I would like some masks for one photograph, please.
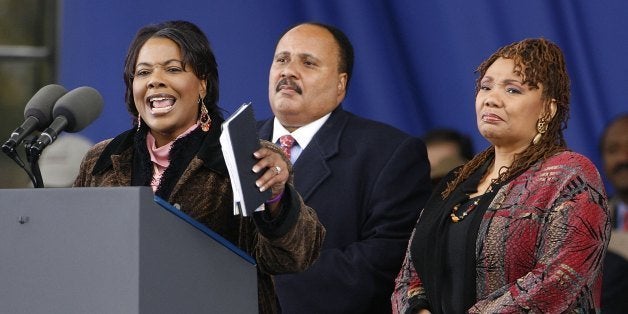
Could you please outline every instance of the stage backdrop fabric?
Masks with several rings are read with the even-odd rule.
[[[70,89],[85,85],[93,87],[101,92],[106,102],[101,117],[81,133],[95,141],[110,138],[131,126],[131,119],[125,108],[122,69],[127,48],[137,29],[149,23],[175,19],[189,20],[200,26],[209,37],[219,64],[220,86],[220,105],[229,115],[244,102],[252,102],[259,119],[271,116],[268,101],[268,73],[277,39],[284,30],[295,23],[314,21],[335,25],[346,32],[355,47],[355,65],[348,95],[343,104],[346,109],[362,116],[388,123],[418,137],[435,127],[455,128],[472,136],[476,152],[489,145],[477,132],[474,111],[474,71],[480,62],[501,46],[529,37],[544,37],[557,43],[566,55],[572,88],[571,111],[567,140],[572,149],[589,157],[599,166],[598,139],[604,125],[615,115],[628,111],[628,35],[628,1],[548,0],[512,1],[478,0],[474,1],[452,0],[438,1],[392,0],[306,0],[292,1],[196,0],[192,1],[138,0],[112,0],[104,1],[64,0],[61,9],[59,65],[59,83]]]

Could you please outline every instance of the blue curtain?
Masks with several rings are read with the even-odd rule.
[[[69,89],[84,85],[92,86],[103,94],[105,107],[100,118],[81,133],[96,141],[111,137],[131,126],[130,116],[125,111],[122,68],[126,50],[136,31],[145,24],[170,19],[186,19],[199,25],[208,35],[219,63],[221,107],[230,113],[244,102],[252,101],[258,118],[271,116],[268,101],[268,72],[277,38],[288,26],[305,21],[316,21],[335,25],[347,33],[356,50],[354,73],[344,107],[357,114],[391,124],[407,132],[418,136],[435,127],[455,128],[472,136],[477,152],[489,144],[477,134],[474,111],[474,70],[480,62],[501,46],[528,37],[544,37],[557,43],[565,53],[572,82],[571,116],[566,134],[569,146],[600,164],[597,142],[603,127],[614,115],[628,111],[628,35],[628,1],[548,0],[514,1],[476,0],[419,1],[411,0],[342,0],[260,1],[226,0],[211,1],[119,0],[97,1],[65,0],[62,9],[59,82]]]

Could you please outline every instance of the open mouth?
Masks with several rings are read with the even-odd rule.
[[[176,101],[175,97],[167,96],[154,96],[147,99],[152,114],[163,114],[168,112],[172,110]]]

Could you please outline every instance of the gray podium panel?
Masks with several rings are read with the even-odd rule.
[[[0,312],[5,313],[258,313],[256,266],[247,258],[239,255],[218,239],[167,205],[157,204],[149,187],[120,187],[116,188],[76,188],[0,190]]]

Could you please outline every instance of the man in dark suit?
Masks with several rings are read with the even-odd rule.
[[[614,118],[605,128],[601,137],[599,146],[602,158],[604,172],[614,191],[614,196],[609,199],[608,205],[611,217],[612,231],[607,253],[604,264],[603,273],[602,302],[602,313],[628,313],[628,264],[628,112]]]
[[[429,166],[425,146],[421,141],[385,124],[361,118],[344,110],[340,105],[345,96],[353,67],[353,49],[348,39],[340,30],[327,25],[307,23],[292,28],[283,35],[277,44],[269,76],[269,100],[275,117],[258,123],[260,137],[283,145],[294,164],[294,184],[306,203],[315,209],[327,232],[320,258],[304,273],[274,276],[282,313],[387,313],[391,311],[390,296],[394,287],[394,279],[400,269],[411,231],[430,192]]]

